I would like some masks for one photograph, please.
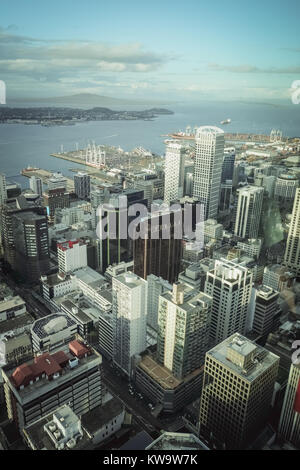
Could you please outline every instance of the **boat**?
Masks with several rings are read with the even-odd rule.
[[[221,125],[223,125],[231,123],[231,119],[227,118],[229,119],[226,119],[220,122]]]

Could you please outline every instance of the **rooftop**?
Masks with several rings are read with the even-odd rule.
[[[39,338],[44,338],[50,335],[55,334],[58,332],[73,326],[77,324],[68,316],[62,313],[54,313],[43,318],[36,320],[32,326],[31,331],[35,333]]]
[[[81,420],[83,425],[87,431],[91,434],[95,433],[95,432],[111,420],[115,418],[121,414],[124,410],[124,405],[116,398],[114,397],[102,405],[97,407],[83,415]]]
[[[208,450],[210,449],[193,434],[185,433],[167,432],[163,432],[163,434],[150,444],[145,450],[164,450],[168,451],[185,450]]]
[[[252,382],[271,366],[279,360],[279,357],[251,341],[238,333],[237,332],[216,346],[206,353],[207,357],[211,356],[220,363],[226,366],[237,374],[242,376],[247,381]]]
[[[25,306],[25,301],[19,296],[13,296],[15,297],[10,297],[0,302],[0,313],[10,309],[13,309],[20,306]]]

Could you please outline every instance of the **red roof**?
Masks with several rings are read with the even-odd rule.
[[[68,241],[60,243],[57,243],[57,248],[61,249],[61,250],[65,251],[69,248],[73,248],[73,244],[74,245],[79,243],[79,240],[71,240],[73,241]]]
[[[69,349],[71,353],[80,358],[81,357],[85,356],[89,351],[89,349],[84,345],[78,341],[77,340],[73,340],[73,341],[69,343]]]
[[[16,387],[20,387],[21,385],[26,386],[30,383],[30,381],[45,374],[49,377],[56,373],[60,373],[62,369],[67,363],[69,359],[67,355],[63,351],[59,351],[53,354],[45,353],[39,356],[35,357],[33,363],[29,364],[23,364],[15,369],[11,377],[12,381]]]

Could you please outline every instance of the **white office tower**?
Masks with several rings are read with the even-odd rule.
[[[115,323],[114,332],[115,343],[114,352],[114,362],[131,378],[132,367],[134,356],[139,354],[146,349],[146,330],[147,308],[147,281],[130,272],[128,272],[112,278],[112,309]]]
[[[0,208],[3,203],[4,205],[4,202],[7,197],[6,182],[6,178],[4,174],[0,173]]]
[[[200,408],[200,435],[209,438],[214,438],[227,449],[246,449],[252,443],[266,423],[269,416],[270,409],[279,362],[279,357],[237,333],[236,333],[206,353],[203,385]]]
[[[243,238],[257,238],[259,230],[260,219],[262,207],[264,191],[263,187],[249,186],[237,189],[238,197],[234,233],[237,236]]]
[[[290,224],[286,247],[284,259],[284,265],[290,268],[298,275],[300,274],[300,188],[298,188],[295,195],[294,203],[293,207],[292,218]]]
[[[168,204],[179,199],[179,198],[183,197],[185,157],[184,157],[182,145],[179,141],[173,140],[166,140],[165,173],[164,203]]]
[[[31,177],[29,182],[31,190],[36,194],[42,196],[43,192],[43,184],[41,178],[34,176]]]
[[[90,197],[90,176],[86,173],[82,172],[78,172],[78,174],[74,176],[74,186],[76,195],[81,199],[85,199]]]
[[[87,246],[79,240],[72,240],[68,241],[60,242],[57,244],[57,248],[58,264],[59,272],[64,273],[70,273],[77,269],[87,266]]]
[[[172,291],[172,285],[161,277],[158,277],[153,274],[147,275],[147,304],[148,302],[147,311],[147,324],[156,331],[158,327],[158,316],[159,296],[165,293],[165,292]]]
[[[207,276],[205,284],[205,292],[213,298],[210,333],[212,343],[216,344],[224,340],[236,332],[244,334],[245,331],[252,286],[252,273],[245,267],[233,261],[223,259],[215,261],[215,268],[207,272]]]
[[[299,448],[300,446],[300,364],[293,364],[292,362],[291,366],[282,409],[279,426],[279,435]],[[299,354],[298,356],[298,362],[299,360]]]
[[[194,177],[193,196],[199,199],[205,206],[205,219],[212,218],[216,218],[218,212],[219,194],[220,190],[222,169],[224,150],[224,131],[216,127],[206,126],[202,126],[197,129],[195,140],[196,142],[196,150],[194,170]]]
[[[205,354],[209,346],[209,329],[212,300],[210,296],[191,288],[184,284],[174,283],[172,292],[168,292],[160,296],[159,301],[158,331],[157,346],[157,355],[159,362],[172,372],[176,378],[182,379],[203,365]]]

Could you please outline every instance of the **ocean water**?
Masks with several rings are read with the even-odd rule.
[[[214,125],[220,126],[220,121],[227,118],[232,120],[231,124],[223,126],[225,132],[243,132],[269,134],[273,128],[282,130],[284,136],[300,136],[300,105],[287,105],[254,104],[235,102],[203,102],[198,104],[177,104],[164,106],[174,111],[174,115],[162,115],[151,121],[103,121],[82,123],[71,126],[46,127],[35,125],[11,124],[0,124],[0,171],[4,173],[9,180],[18,182],[24,187],[28,186],[28,180],[20,175],[21,169],[29,165],[43,168],[54,171],[61,171],[67,175],[71,175],[70,169],[81,165],[51,157],[51,153],[59,152],[63,146],[64,151],[75,150],[78,143],[79,148],[85,147],[89,141],[94,141],[98,144],[103,144],[119,146],[126,150],[131,150],[137,146],[141,146],[159,154],[164,154],[164,135],[173,132],[184,130],[187,126]],[[151,107],[144,106],[140,110]],[[136,106],[131,108],[140,108]]]

